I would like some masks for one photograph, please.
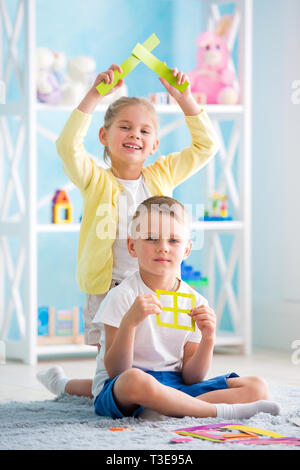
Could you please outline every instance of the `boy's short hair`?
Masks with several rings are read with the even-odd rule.
[[[129,229],[129,236],[132,238],[137,238],[137,233],[136,229],[138,225],[139,221],[143,215],[157,213],[168,214],[173,217],[179,222],[183,224],[188,230],[188,234],[190,231],[190,219],[189,214],[182,203],[173,198],[166,196],[153,196],[143,201],[137,208],[135,213],[132,218]]]

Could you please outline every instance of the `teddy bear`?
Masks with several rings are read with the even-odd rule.
[[[60,103],[62,96],[62,85],[64,81],[64,76],[63,71],[66,65],[66,55],[62,52],[54,52],[46,48],[41,47],[36,50],[36,62],[37,70],[36,75],[37,97],[38,101],[52,105],[57,105]]]
[[[67,69],[67,76],[62,88],[62,94],[61,105],[66,106],[71,106],[78,105],[91,86],[96,76],[95,72],[96,66],[95,60],[89,56],[78,56],[69,59]]]
[[[232,25],[233,17],[230,15],[224,15],[217,24],[215,31],[207,31],[199,35],[196,42],[198,48],[196,58],[197,64],[197,68],[188,74],[190,81],[192,93],[204,104],[236,104],[239,98],[238,93],[236,76],[232,68],[230,68],[230,52],[227,44],[229,35]]]
[[[71,106],[78,105],[84,96],[91,87],[96,77],[96,62],[91,56],[78,56],[70,59],[68,63],[68,77],[62,88],[62,94],[61,105],[66,106]],[[105,97],[101,100],[101,104],[109,104],[116,99],[122,96],[127,96],[127,87],[124,85],[115,92]]]

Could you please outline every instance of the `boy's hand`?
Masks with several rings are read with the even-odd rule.
[[[200,113],[201,109],[192,96],[191,89],[190,85],[186,88],[184,92],[180,92],[178,89],[171,85],[163,78],[159,76],[159,80],[166,89],[169,94],[173,97],[182,109],[186,115],[195,115]],[[176,68],[175,67],[172,71],[174,77],[177,77],[177,84],[182,84],[186,81],[190,81],[189,80],[188,76],[184,73]]]
[[[127,319],[133,326],[137,326],[148,316],[152,314],[159,314],[162,308],[161,304],[158,299],[154,295],[150,294],[144,294],[137,297],[131,307],[125,315]]]
[[[211,339],[215,337],[216,323],[216,316],[214,310],[208,306],[203,305],[192,309],[190,315],[195,321],[202,335],[202,338],[207,339]]]

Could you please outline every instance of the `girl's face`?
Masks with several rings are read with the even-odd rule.
[[[154,154],[158,146],[158,141],[153,117],[144,105],[129,105],[120,110],[110,127],[106,129],[102,127],[99,133],[100,140],[102,144],[108,147],[110,157],[113,167],[117,164],[131,164],[129,163],[143,164],[148,155]]]

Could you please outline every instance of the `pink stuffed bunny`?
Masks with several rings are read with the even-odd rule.
[[[235,86],[236,77],[233,70],[229,69],[230,53],[227,44],[228,36],[232,23],[232,16],[228,15],[224,15],[219,22],[215,31],[207,31],[198,36],[196,43],[198,47],[197,56],[197,69],[188,73],[191,85],[191,91],[201,97],[202,103],[213,104],[236,104],[238,101],[238,93]]]

